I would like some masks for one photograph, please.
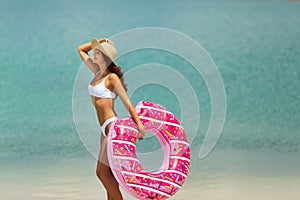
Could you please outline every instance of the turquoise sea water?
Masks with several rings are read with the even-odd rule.
[[[146,63],[156,62],[173,67],[188,79],[199,99],[201,115],[200,128],[192,145],[193,159],[191,173],[195,175],[200,171],[205,174],[215,170],[225,171],[232,170],[245,171],[253,173],[269,171],[269,164],[275,166],[274,173],[298,173],[300,146],[299,124],[300,120],[299,88],[300,78],[300,3],[287,1],[244,1],[240,0],[230,1],[176,1],[172,0],[158,1],[115,1],[111,2],[99,1],[32,1],[0,0],[0,47],[0,169],[3,173],[3,179],[17,180],[18,174],[14,170],[29,169],[19,173],[20,177],[43,177],[38,172],[52,175],[47,169],[38,167],[56,163],[57,169],[68,170],[68,165],[63,165],[65,159],[74,159],[80,162],[91,157],[80,140],[73,120],[72,103],[72,95],[74,82],[81,63],[77,51],[77,46],[95,37],[109,37],[130,29],[145,27],[161,27],[175,30],[189,36],[203,46],[217,65],[225,86],[227,101],[227,112],[225,125],[212,156],[202,160],[197,158],[199,149],[208,126],[210,115],[210,101],[208,92],[202,78],[195,75],[188,63],[171,53],[148,49],[133,52],[121,57],[117,61],[125,73],[135,66]],[[147,97],[169,107],[175,114],[180,115],[178,102],[158,97],[162,95],[175,97],[165,89],[155,86],[147,86],[148,94],[139,89],[131,99],[134,104]],[[151,149],[151,144],[145,143],[144,150]],[[158,90],[156,99],[150,94]],[[10,181],[13,188],[17,185],[14,181]],[[14,199],[8,195],[6,199]],[[43,198],[37,195],[36,199]]]

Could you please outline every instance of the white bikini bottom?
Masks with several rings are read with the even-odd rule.
[[[103,123],[103,125],[101,127],[102,132],[104,136],[105,138],[106,136],[105,130],[107,125],[112,122],[118,119],[117,117],[112,117],[108,119]]]

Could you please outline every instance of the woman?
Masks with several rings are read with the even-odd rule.
[[[145,129],[127,95],[126,90],[126,86],[124,82],[123,75],[120,67],[115,64],[114,59],[116,55],[116,50],[112,41],[106,38],[98,39],[93,39],[91,42],[78,46],[78,52],[81,58],[86,65],[93,73],[95,75],[88,87],[90,95],[91,95],[93,104],[95,107],[102,132],[101,137],[101,146],[97,165],[96,174],[104,186],[107,191],[107,200],[122,200],[123,198],[119,188],[118,182],[115,179],[109,166],[106,148],[107,137],[111,123],[115,120],[117,115],[114,110],[114,101],[117,96],[119,96],[123,104],[129,112],[133,119],[137,125],[139,134],[138,135],[138,139],[143,139],[146,133]],[[91,59],[87,52],[93,50],[94,59]]]

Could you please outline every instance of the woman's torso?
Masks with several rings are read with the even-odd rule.
[[[114,110],[114,100],[116,96],[115,93],[111,92],[108,88],[109,88],[109,81],[108,77],[110,74],[106,76],[101,78],[98,74],[92,80],[89,85],[89,91],[91,95],[92,101],[93,104],[97,112],[98,119],[101,126],[107,119],[108,119],[114,116],[117,116]]]

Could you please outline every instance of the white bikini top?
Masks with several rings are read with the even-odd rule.
[[[107,88],[106,89],[105,83],[104,85],[106,78],[111,74],[109,73],[101,82],[94,86],[93,87],[90,83],[88,86],[88,90],[90,95],[101,98],[115,98],[116,96],[116,94],[112,92]]]

